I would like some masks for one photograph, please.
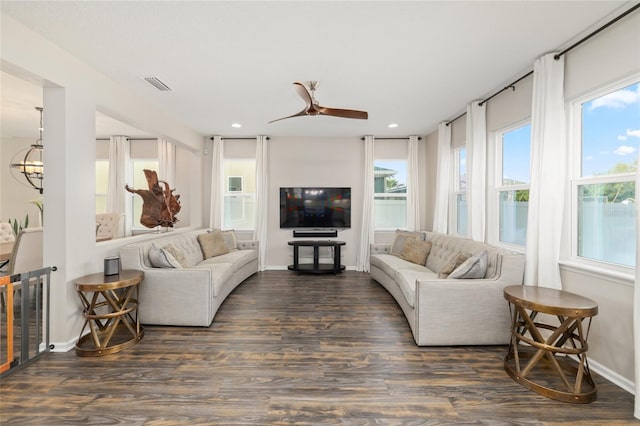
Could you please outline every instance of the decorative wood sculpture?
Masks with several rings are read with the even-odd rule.
[[[149,190],[137,190],[125,185],[125,189],[130,192],[140,195],[143,201],[143,208],[140,220],[140,223],[146,227],[153,228],[157,226],[168,227],[173,227],[178,220],[175,215],[180,211],[181,206],[179,201],[180,195],[173,195],[175,189],[171,189],[169,184],[165,181],[159,181],[155,171],[145,169],[144,171]],[[164,185],[164,189],[160,186],[160,182]]]

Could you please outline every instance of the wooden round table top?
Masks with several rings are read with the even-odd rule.
[[[516,305],[539,312],[570,317],[589,317],[597,315],[598,311],[598,306],[596,302],[588,298],[576,294],[561,290],[535,286],[530,286],[517,285],[504,288],[504,297],[510,302]]]
[[[105,275],[102,273],[96,273],[84,276],[74,280],[77,290],[82,291],[97,291],[110,290],[127,287],[138,284],[142,281],[144,274],[142,271],[134,270],[124,270],[115,275]]]

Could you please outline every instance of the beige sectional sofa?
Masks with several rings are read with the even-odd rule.
[[[257,256],[258,248],[258,241],[236,241],[233,233],[225,236],[228,252],[205,258],[198,236],[207,235],[207,230],[202,229],[182,233],[174,232],[152,239],[123,246],[120,250],[120,257],[122,268],[144,271],[144,279],[139,287],[139,296],[140,304],[138,312],[141,323],[146,324],[188,326],[209,326],[222,303],[232,290],[258,270]]]
[[[382,285],[396,300],[407,318],[416,343],[421,346],[452,345],[481,345],[508,344],[510,335],[510,319],[508,305],[503,296],[503,288],[510,285],[522,284],[523,280],[525,259],[523,254],[513,252],[468,239],[429,232],[423,232],[412,235],[418,240],[423,240],[431,245],[425,264],[418,264],[406,260],[402,253],[391,254],[392,248],[401,242],[397,233],[393,244],[375,244],[371,245],[370,265],[372,278]],[[446,272],[459,273],[471,264],[484,267],[479,278],[444,278],[443,269],[449,268]],[[473,257],[465,264],[461,261],[467,257]],[[451,272],[451,265],[455,266]]]

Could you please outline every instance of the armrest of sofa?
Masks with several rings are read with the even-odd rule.
[[[507,285],[498,277],[484,279],[432,279],[416,281],[416,315],[419,328],[416,334],[418,345],[503,344],[509,341],[509,314],[508,305],[503,296],[503,288]]]
[[[237,248],[241,250],[248,250],[252,249],[254,250],[258,250],[259,246],[259,241],[257,240],[237,240]]]
[[[389,254],[391,250],[391,244],[387,243],[374,243],[370,245],[370,254]]]

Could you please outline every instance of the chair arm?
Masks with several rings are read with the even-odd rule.
[[[252,249],[254,250],[258,250],[259,246],[259,241],[257,240],[238,240],[237,243],[237,248],[241,250],[248,250]]]

